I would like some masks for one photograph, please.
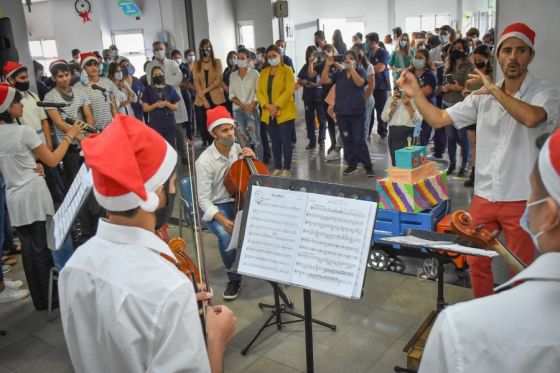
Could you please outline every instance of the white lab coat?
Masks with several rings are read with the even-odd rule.
[[[560,365],[560,253],[548,253],[538,257],[536,261],[505,284],[495,290],[502,290],[514,286],[510,289],[494,295],[458,304],[447,308],[439,315],[431,331],[422,357],[419,373],[447,373],[462,372],[491,373],[505,372],[510,373],[524,373],[533,372],[546,373],[558,372]]]
[[[153,233],[143,229],[112,224],[100,219],[97,234],[77,250],[61,272],[59,282],[60,307],[64,333],[74,369],[78,372],[106,373],[147,372],[210,372],[193,285],[177,268],[174,264],[163,258],[160,253],[174,257],[167,245]]]

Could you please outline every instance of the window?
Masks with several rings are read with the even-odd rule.
[[[248,49],[255,50],[256,46],[255,39],[254,25],[252,21],[238,22],[238,44],[242,44]]]
[[[29,46],[32,58],[44,66],[44,71],[46,75],[50,75],[49,70],[49,66],[52,62],[58,58],[57,55],[58,55],[55,40],[35,40],[33,41],[29,41]]]
[[[119,51],[119,55],[128,59],[135,69],[134,75],[139,78],[144,74],[143,70],[143,66],[147,59],[143,33],[140,29],[135,31],[123,31],[113,32],[113,40]]]
[[[444,25],[451,25],[451,14],[431,14],[429,15],[424,15],[410,16],[405,18],[405,31],[409,34],[416,31],[434,31],[436,27],[440,27]]]

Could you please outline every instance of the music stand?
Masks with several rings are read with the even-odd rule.
[[[377,192],[369,189],[337,184],[284,178],[260,175],[251,175],[250,184],[245,203],[240,229],[236,262],[233,271],[238,271],[241,256],[243,251],[242,246],[245,237],[253,186],[259,186],[277,189],[305,192],[372,202],[378,202]],[[303,288],[304,308],[303,315],[287,309],[285,305],[281,305],[279,300],[280,296],[277,282],[272,282],[274,291],[274,305],[270,316],[249,343],[242,351],[242,355],[246,354],[248,350],[267,327],[275,325],[279,331],[283,325],[300,321],[304,321],[305,329],[306,363],[308,373],[314,373],[312,324],[315,323],[336,330],[336,326],[319,320],[313,319],[312,314],[311,289],[299,285],[291,284]],[[283,321],[281,317],[282,312],[299,318],[297,320]],[[360,287],[360,297],[363,297],[363,281]],[[267,305],[259,304],[260,309]],[[368,241],[371,242],[371,236]],[[367,267],[364,266],[364,272]]]

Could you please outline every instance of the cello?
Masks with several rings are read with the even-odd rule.
[[[500,232],[491,232],[486,229],[483,224],[479,225],[474,224],[471,216],[465,211],[460,210],[455,212],[452,217],[451,224],[452,230],[457,234],[468,239],[483,249],[492,250],[496,251],[507,263],[510,266],[514,273],[518,273],[528,266],[514,253],[506,247],[501,244],[497,237]]]
[[[224,185],[229,194],[235,199],[236,210],[240,210],[244,205],[245,195],[249,186],[249,179],[251,175],[256,174],[269,175],[270,172],[267,166],[261,161],[252,159],[253,158],[245,157],[232,163],[229,169],[224,176]],[[240,134],[237,126],[234,126],[234,131],[236,139],[241,148],[246,147],[246,143]]]

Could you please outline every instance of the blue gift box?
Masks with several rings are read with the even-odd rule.
[[[427,162],[427,152],[425,146],[411,146],[400,149],[395,152],[395,162],[397,168],[406,169],[413,169],[421,166]]]

